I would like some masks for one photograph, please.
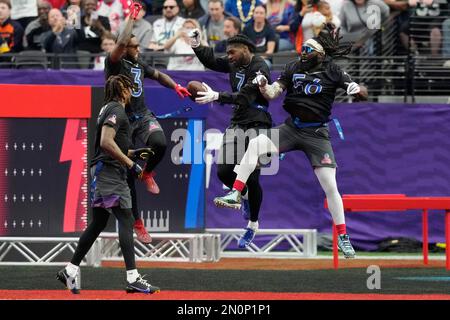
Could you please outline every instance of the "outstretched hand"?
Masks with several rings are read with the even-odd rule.
[[[206,89],[208,91],[201,91],[197,92],[197,95],[200,96],[195,99],[196,102],[200,104],[204,104],[218,100],[219,96],[219,93],[215,91],[212,90],[206,83],[202,82],[202,84]]]
[[[191,96],[191,93],[185,88],[179,84],[178,83],[174,89],[180,98],[184,98],[188,96]]]

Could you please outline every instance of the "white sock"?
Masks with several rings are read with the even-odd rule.
[[[278,153],[278,150],[274,143],[264,134],[261,134],[256,137],[250,140],[247,150],[241,160],[240,164],[235,166],[234,171],[237,175],[236,180],[246,183],[248,179],[251,174],[256,168],[260,156],[269,153],[273,154]]]
[[[247,228],[249,228],[255,231],[257,231],[259,226],[259,225],[258,221],[254,222],[250,221],[249,220]]]
[[[75,278],[77,274],[79,269],[79,266],[77,266],[71,263],[69,263],[66,267],[65,269],[67,273],[69,276]]]
[[[345,217],[344,213],[343,202],[338,190],[336,180],[336,168],[320,167],[322,168],[316,168],[314,171],[318,179],[320,184],[326,195],[327,200],[330,213],[331,213],[335,225],[345,224]]]
[[[127,281],[128,283],[132,283],[136,281],[139,276],[137,269],[131,269],[133,270],[128,270],[126,271],[127,277]]]

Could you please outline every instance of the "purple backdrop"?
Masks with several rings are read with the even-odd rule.
[[[335,127],[331,126],[332,139],[339,167],[337,177],[341,194],[385,193],[404,193],[410,196],[447,196],[449,192],[450,170],[450,143],[449,138],[450,109],[447,105],[401,104],[356,104],[335,104],[333,114],[339,119],[344,130],[345,141],[339,140]],[[261,179],[264,190],[264,201],[261,211],[260,228],[316,228],[320,232],[331,232],[331,217],[323,207],[324,195],[303,153],[293,151],[280,164],[280,172],[275,176],[266,176]],[[381,212],[347,214],[348,229],[357,247],[372,250],[377,248],[377,242],[387,237],[401,236],[421,239],[421,216],[419,211],[385,213]],[[187,104],[195,107],[189,117],[207,117],[207,127],[223,130],[227,126],[231,112],[228,106],[213,105],[208,107],[198,105],[177,98],[172,91],[163,88],[151,81],[146,82],[147,101],[150,107],[158,114],[169,112]],[[83,71],[32,71],[0,70],[0,83],[26,83],[77,84],[99,86],[104,85],[103,72]],[[209,188],[207,192],[207,228],[244,227],[245,223],[237,212],[215,208],[212,204],[212,198],[223,193],[213,165]],[[227,75],[208,72],[168,72],[175,80],[184,85],[191,80],[203,80],[216,89],[225,90],[229,88]],[[444,242],[444,212],[430,211],[430,242]],[[288,116],[281,108],[279,99],[271,103],[270,110],[277,125]]]

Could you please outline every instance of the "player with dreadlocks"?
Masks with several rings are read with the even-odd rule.
[[[239,35],[232,37],[227,40],[226,56],[216,58],[211,48],[200,45],[200,34],[199,30],[193,30],[190,35],[192,48],[200,61],[209,69],[220,72],[228,73],[232,92],[214,92],[207,84],[203,83],[206,91],[198,92],[199,97],[195,98],[197,103],[203,104],[216,101],[222,104],[233,104],[233,112],[230,125],[226,130],[221,147],[219,151],[217,168],[219,180],[231,190],[236,175],[233,170],[235,165],[240,162],[250,138],[257,136],[261,131],[268,130],[272,125],[272,119],[268,111],[269,102],[258,89],[258,85],[252,82],[258,74],[264,75],[265,79],[270,79],[270,72],[268,66],[262,58],[255,55],[255,45],[246,35]],[[258,227],[258,218],[263,195],[259,180],[260,171],[256,170],[248,176],[247,187],[243,192],[244,199],[242,207],[244,218],[249,220],[244,233],[238,241],[238,247],[244,248],[252,242]]]
[[[127,183],[127,169],[137,176],[141,175],[143,170],[136,162],[130,159],[139,155],[137,150],[129,150],[130,145],[131,127],[124,107],[129,103],[132,95],[133,85],[130,79],[125,74],[108,77],[105,88],[105,106],[101,109],[97,121],[95,145],[95,154],[91,163],[91,174],[92,178],[91,191],[92,220],[79,239],[78,244],[70,263],[64,268],[58,272],[56,278],[75,294],[79,293],[79,265],[103,229],[106,227],[110,213],[113,213],[118,221],[119,231],[119,242],[126,266],[127,292],[153,293],[159,291],[159,288],[151,285],[139,274],[136,268],[134,251],[132,202],[130,190]]]
[[[342,199],[337,188],[336,177],[336,162],[330,140],[328,125],[337,88],[343,88],[347,93],[362,100],[367,98],[366,91],[361,90],[360,86],[351,80],[350,76],[336,65],[331,58],[345,55],[349,53],[351,46],[340,48],[339,43],[339,30],[333,30],[332,26],[327,25],[317,38],[307,40],[303,45],[300,59],[288,63],[277,81],[270,85],[264,76],[257,76],[254,81],[258,84],[260,92],[269,100],[278,97],[285,89],[287,92],[282,106],[290,115],[283,124],[271,130],[272,136],[277,129],[278,142],[274,142],[267,136],[262,134],[250,141],[248,148],[239,166],[234,167],[237,176],[232,189],[226,196],[215,198],[215,204],[238,209],[241,202],[241,193],[247,181],[248,177],[257,167],[259,157],[268,153],[274,154],[300,150],[306,154],[321,185],[326,195],[330,212],[338,231],[338,246],[346,258],[354,258],[355,252],[351,244],[346,228]]]

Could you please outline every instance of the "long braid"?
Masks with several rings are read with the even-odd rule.
[[[104,104],[106,104],[112,101],[124,101],[124,96],[123,94],[124,90],[129,90],[133,89],[133,84],[129,77],[122,75],[115,75],[109,77],[106,83],[105,87],[105,91]]]
[[[340,40],[343,38],[340,35],[340,28],[335,29],[333,23],[327,23],[323,29],[318,35],[317,40],[322,46],[325,50],[326,54],[332,57],[340,57],[348,55],[351,51],[352,47],[352,44],[348,44],[340,47]]]

